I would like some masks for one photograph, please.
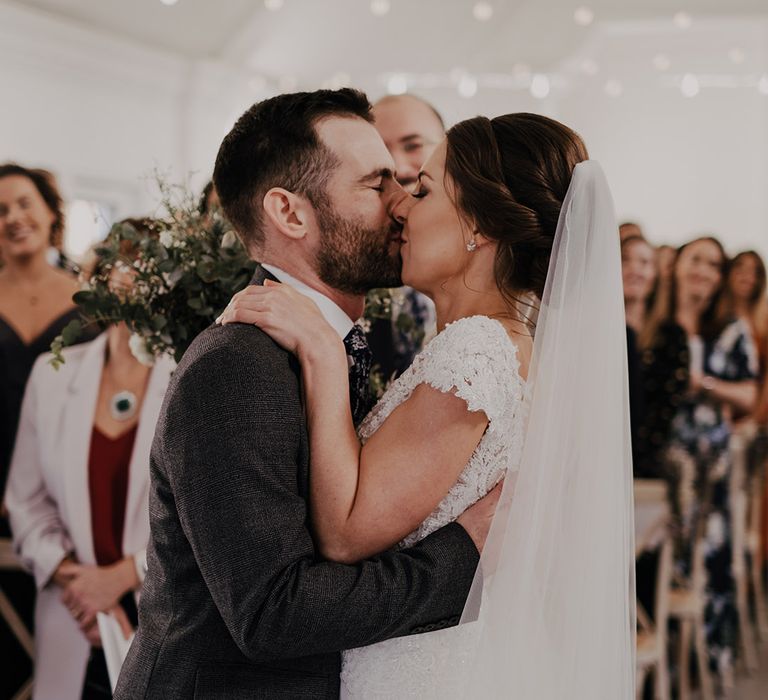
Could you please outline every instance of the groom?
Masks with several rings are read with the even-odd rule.
[[[350,567],[319,560],[308,523],[309,453],[298,361],[255,326],[236,324],[210,327],[193,342],[176,371],[158,424],[151,457],[151,539],[137,635],[123,667],[115,698],[338,698],[341,651],[394,637],[443,628],[456,623],[468,592],[496,502],[493,494],[412,549],[385,553]],[[254,105],[239,119],[220,147],[213,178],[225,212],[256,259],[263,261],[252,283],[275,277],[312,297],[349,347],[352,403],[362,415],[367,349],[353,320],[363,313],[363,294],[368,288],[399,285],[399,228],[387,214],[388,201],[403,194],[394,177],[392,159],[371,123],[370,106],[364,94],[346,89],[279,96]]]

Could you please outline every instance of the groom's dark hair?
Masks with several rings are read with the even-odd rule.
[[[216,160],[213,180],[223,211],[249,250],[258,249],[264,242],[262,203],[265,192],[274,187],[280,187],[306,197],[316,207],[328,204],[326,185],[332,171],[338,164],[337,157],[318,139],[316,123],[326,117],[357,117],[372,123],[371,104],[363,92],[349,88],[337,90],[323,90],[280,95],[255,104],[239,118],[220,146]]]

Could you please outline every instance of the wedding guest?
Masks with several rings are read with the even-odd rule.
[[[645,238],[645,235],[640,225],[633,222],[627,221],[619,224],[619,234],[621,242],[630,237],[634,237]]]
[[[669,280],[662,275],[659,263],[660,258],[659,249],[654,250],[645,240],[636,236],[629,236],[622,241],[622,269],[626,270],[625,279],[625,306],[628,326],[638,334],[636,342],[640,358],[640,383],[643,400],[643,414],[636,421],[636,432],[633,444],[633,457],[635,476],[639,478],[657,479],[664,477],[664,461],[661,454],[668,444],[672,421],[683,395],[688,389],[688,340],[685,332],[670,315],[668,307]]]
[[[637,334],[641,333],[644,327],[649,310],[649,303],[657,278],[656,254],[654,249],[643,237],[636,235],[623,237],[621,244],[622,269],[625,311],[628,326]]]
[[[686,333],[673,321],[662,320],[653,317],[652,310],[658,276],[655,250],[645,239],[630,235],[621,242],[625,306],[627,320],[630,381],[630,404],[633,421],[633,459],[635,476],[642,478],[661,478],[663,462],[660,453],[668,441],[671,422],[681,397],[687,388],[688,353]],[[638,356],[636,368],[633,353],[635,348]]]
[[[421,167],[445,135],[445,125],[438,111],[427,102],[411,94],[385,96],[373,105],[374,124],[395,162],[397,180],[406,190],[414,190]],[[402,289],[402,294],[393,296],[392,322],[387,319],[374,319],[367,335],[376,368],[385,381],[394,376],[399,376],[412,362],[415,356],[435,331],[435,320],[434,307],[431,301],[414,290],[406,287]],[[398,327],[397,318],[401,313],[413,323],[413,328],[408,330]]]
[[[676,259],[678,251],[674,246],[664,244],[656,247],[659,276],[660,283],[668,282],[671,278],[673,265]]]
[[[762,371],[766,366],[768,351],[768,298],[766,298],[766,267],[760,255],[756,251],[751,250],[738,253],[732,260],[724,293],[724,304],[738,318],[742,319],[748,326],[760,356]]]
[[[125,626],[129,620],[136,625],[136,597],[142,582],[149,531],[148,499],[149,481],[149,449],[173,362],[163,357],[151,368],[139,363],[129,347],[130,330],[120,323],[86,344],[64,349],[64,366],[54,371],[45,355],[37,360],[26,389],[6,497],[17,553],[37,584],[35,696],[37,700],[64,698],[111,698],[110,686],[95,613],[111,611]],[[131,282],[130,272],[114,271],[111,276],[116,289]]]
[[[79,288],[75,277],[50,264],[48,250],[61,244],[64,227],[64,206],[55,179],[48,171],[7,163],[0,166],[0,321],[0,498],[4,491],[26,382],[36,358],[49,349],[51,343],[67,324],[79,316],[71,297]],[[0,620],[0,647],[5,650],[7,663],[0,677],[0,697],[12,697],[31,672],[31,662],[4,621]],[[5,570],[0,573],[0,588],[30,629],[34,602],[34,585],[27,573]],[[0,538],[11,537],[4,506],[0,510]]]
[[[673,421],[668,459],[676,497],[674,503],[679,522],[676,568],[683,576],[690,573],[692,545],[697,537],[705,536],[707,544],[706,629],[711,664],[725,679],[732,673],[732,654],[737,632],[734,599],[734,584],[731,572],[731,542],[728,486],[730,469],[729,444],[733,411],[748,412],[753,408],[757,393],[757,356],[748,326],[744,322],[722,313],[721,299],[727,277],[728,262],[721,244],[713,237],[701,237],[681,247],[674,264],[670,288],[665,300],[668,322],[676,322],[686,333],[691,357],[689,387]]]
[[[36,357],[47,349],[65,325],[79,316],[71,296],[80,288],[76,279],[49,264],[47,258],[49,248],[58,244],[63,234],[64,224],[63,202],[55,181],[50,173],[13,164],[0,165],[0,251],[4,264],[0,271],[0,408],[0,492],[4,487],[25,383]]]
[[[389,95],[382,98],[372,106],[376,126],[395,163],[397,180],[405,189],[412,191],[416,183],[421,167],[445,136],[445,124],[437,109],[424,100],[414,95]]]
[[[637,334],[643,327],[648,308],[648,300],[651,296],[656,278],[655,255],[653,248],[641,236],[629,236],[621,240],[622,275],[626,322],[630,411],[630,426],[632,438],[633,463],[637,464],[637,457],[635,453],[639,446],[638,433],[638,425],[644,420],[645,410],[645,400],[640,367],[640,360],[637,343]]]
[[[758,351],[760,366],[760,395],[755,411],[751,417],[760,426],[761,440],[765,445],[768,428],[768,300],[766,296],[766,267],[760,255],[752,250],[738,253],[732,261],[726,289],[726,304],[732,307],[733,313],[740,318],[749,326]],[[763,501],[763,552],[765,560],[768,561],[768,483],[766,483]]]
[[[629,235],[621,239],[622,269],[627,335],[628,370],[633,467],[635,478],[659,478],[662,474],[660,451],[668,440],[671,421],[678,401],[686,386],[687,371],[683,371],[682,379],[675,380],[675,374],[682,369],[688,370],[685,333],[673,323],[664,328],[646,332],[658,275],[655,249],[641,236]],[[636,561],[636,588],[638,600],[651,617],[655,609],[656,577],[658,562],[658,551],[645,551]],[[640,333],[644,344],[641,352]]]

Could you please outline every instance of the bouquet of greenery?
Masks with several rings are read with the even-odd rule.
[[[52,364],[57,367],[64,362],[62,349],[76,342],[87,328],[94,326],[103,329],[114,323],[125,322],[133,333],[130,343],[133,354],[142,362],[151,365],[156,357],[166,353],[179,361],[193,339],[213,322],[234,295],[249,283],[256,265],[218,208],[204,214],[199,211],[197,198],[184,187],[169,185],[158,177],[161,200],[159,218],[147,220],[128,220],[114,225],[107,237],[95,250],[97,262],[82,289],[73,298],[81,310],[81,319],[70,322],[52,344]],[[368,294],[362,325],[366,331],[375,318],[393,322],[398,342],[410,348],[420,348],[424,338],[424,329],[405,304],[402,290],[375,289]],[[392,378],[384,376],[377,365],[373,367],[370,381],[373,394],[379,398]],[[130,284],[115,285],[116,273],[129,273]]]
[[[86,326],[95,324],[102,328],[123,321],[132,330],[131,349],[139,361],[151,364],[158,355],[167,354],[179,360],[196,335],[208,327],[227,305],[233,295],[249,284],[256,264],[249,256],[227,221],[217,209],[204,215],[199,211],[196,199],[186,188],[168,185],[161,181],[161,218],[151,220],[150,231],[142,230],[127,222],[116,224],[105,240],[95,251],[98,261],[93,274],[73,299],[82,309],[82,320],[71,321],[52,345],[53,366],[63,363],[62,348],[77,341]],[[115,272],[129,272],[133,283],[117,288],[113,281]]]

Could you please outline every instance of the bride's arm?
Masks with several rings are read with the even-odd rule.
[[[395,409],[362,448],[356,434],[349,405],[346,355],[342,344],[330,338],[298,351],[303,371],[309,429],[311,457],[311,512],[318,546],[324,557],[342,563],[356,562],[391,547],[416,528],[435,508],[458,478],[485,431],[487,419],[483,411],[469,412],[465,401],[449,393],[443,393],[423,384],[419,385],[409,399]]]
[[[450,393],[441,392],[423,384],[418,386],[409,399],[396,408],[362,448],[355,430],[349,403],[348,364],[343,342],[306,297],[283,285],[262,287],[251,287],[237,295],[222,318],[225,322],[238,321],[257,324],[282,346],[298,355],[302,366],[311,449],[310,506],[318,548],[325,558],[342,563],[354,562],[390,548],[413,530],[430,514],[455,483],[485,431],[488,421],[483,411],[469,411],[465,401]]]

